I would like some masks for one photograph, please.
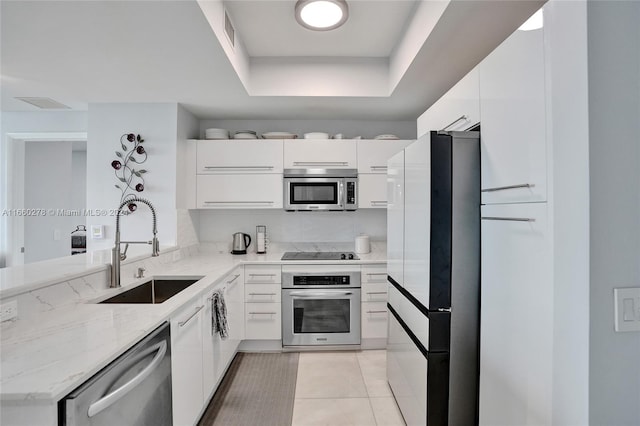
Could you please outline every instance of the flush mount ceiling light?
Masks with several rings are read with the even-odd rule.
[[[295,17],[299,24],[308,29],[319,31],[328,31],[340,27],[348,18],[348,6],[345,0],[297,0],[295,7]]]

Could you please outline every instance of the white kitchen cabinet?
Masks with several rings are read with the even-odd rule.
[[[408,140],[357,140],[357,154],[358,174],[364,174],[372,173],[379,174],[386,174],[387,170],[387,161],[393,156],[414,141]]]
[[[196,423],[204,403],[203,384],[203,335],[204,305],[201,298],[197,298],[194,302],[188,304],[171,318],[171,339],[172,395],[173,425],[192,425]]]
[[[418,137],[435,130],[461,131],[467,129],[480,122],[480,101],[479,76],[478,67],[473,69],[454,86],[437,101],[421,116],[417,119]]]
[[[379,208],[383,209],[387,207],[387,178],[386,174],[360,174],[358,181],[358,208]]]
[[[480,63],[480,104],[482,120],[481,155],[482,166],[481,171],[482,203],[488,204],[545,201],[547,197],[547,152],[545,106],[545,70],[543,36],[543,29],[529,31],[516,31]]]
[[[283,140],[198,140],[197,145],[197,174],[222,174],[279,173],[283,173]]]
[[[283,208],[283,183],[281,174],[221,174],[219,175],[197,175],[197,208],[233,209],[252,208]]]
[[[203,328],[203,390],[205,403],[211,398],[215,390],[216,385],[222,377],[232,360],[240,343],[244,338],[244,293],[243,268],[240,267],[228,274],[216,288],[209,291],[203,296],[204,311]],[[212,296],[215,291],[222,291],[227,310],[228,335],[227,339],[222,339],[218,333],[213,334],[212,325]]]
[[[362,265],[361,270],[361,336],[363,340],[372,339],[379,339],[379,343],[374,345],[377,348],[385,348],[386,344],[388,315],[386,303],[387,303],[387,271],[386,264],[378,265]],[[367,345],[368,348],[374,348],[370,345]]]
[[[245,284],[281,284],[281,265],[245,265]]]
[[[554,291],[551,260],[552,248],[546,203],[507,204],[482,206],[482,266],[480,352],[480,425],[533,425],[552,424],[553,340]]]
[[[293,168],[304,169],[309,168],[346,169],[357,169],[357,149],[355,140],[284,140],[284,168]]]
[[[402,286],[404,280],[404,216],[405,212],[404,193],[405,178],[404,173],[405,151],[403,150],[388,160],[387,183],[387,268],[389,277]]]
[[[245,338],[251,340],[281,340],[281,303],[245,303]]]

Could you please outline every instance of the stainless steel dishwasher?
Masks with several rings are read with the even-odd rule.
[[[60,424],[67,426],[89,425],[96,426],[131,425],[168,426],[172,425],[171,361],[170,338],[170,326],[165,323],[72,392],[59,403]]]

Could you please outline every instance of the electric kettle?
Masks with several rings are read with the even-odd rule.
[[[233,238],[232,249],[231,254],[247,254],[247,249],[251,243],[251,239],[250,235],[241,232],[233,233]]]

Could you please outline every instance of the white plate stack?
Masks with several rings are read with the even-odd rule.
[[[391,134],[382,134],[384,135],[379,135],[374,138],[376,140],[399,140],[399,137],[395,135]]]
[[[257,139],[257,133],[253,131],[249,130],[242,130],[240,131],[236,131],[234,134],[233,138],[236,139]]]
[[[309,133],[305,133],[304,136],[305,139],[329,139],[329,134],[324,132],[311,132]]]
[[[211,128],[205,130],[205,139],[224,140],[229,139],[229,131],[225,129]]]

